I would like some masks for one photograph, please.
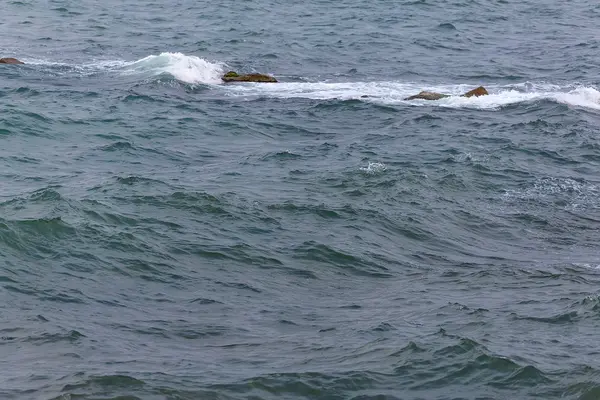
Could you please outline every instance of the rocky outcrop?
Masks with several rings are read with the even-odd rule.
[[[486,89],[482,86],[480,86],[462,95],[464,97],[470,97],[474,96],[477,97],[485,95],[489,95],[489,94]]]
[[[263,82],[267,83],[274,82],[278,82],[274,77],[267,75],[255,73],[249,74],[240,75],[233,71],[228,71],[221,79],[225,82]]]
[[[415,95],[406,98],[403,100],[412,100],[416,99],[431,100],[438,100],[446,97],[450,97],[449,95],[438,93],[436,92],[422,91]],[[474,96],[477,97],[489,94],[486,89],[482,86],[480,86],[460,96],[463,97],[470,97]]]
[[[19,60],[15,58],[0,58],[0,64],[25,64]]]
[[[421,91],[421,92],[415,95],[405,98],[404,100],[424,99],[425,100],[438,100],[442,98],[449,97],[449,95],[447,95],[439,93],[426,91]]]

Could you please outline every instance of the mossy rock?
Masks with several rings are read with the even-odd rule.
[[[249,74],[240,75],[233,71],[230,71],[223,75],[222,80],[225,82],[266,82],[264,83],[273,82],[278,82],[274,77],[268,75],[255,73]]]
[[[450,97],[449,95],[438,93],[436,92],[422,91],[415,95],[406,98],[403,100],[412,100],[416,99],[431,100],[438,100],[443,98]],[[475,96],[476,97],[487,95],[489,94],[486,89],[482,86],[480,86],[460,96],[463,97],[467,97],[467,98]]]
[[[15,58],[0,58],[0,64],[25,64],[19,60]]]
[[[422,91],[416,95],[411,96],[404,99],[405,100],[421,99],[428,100],[438,100],[442,98],[449,97],[449,95],[441,94],[441,93],[425,91]]]

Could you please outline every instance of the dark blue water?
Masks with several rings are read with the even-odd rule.
[[[41,0],[0,2],[0,57],[17,57],[27,64],[0,66],[0,398],[9,400],[376,399],[428,400],[547,399],[600,399],[600,177],[599,5],[591,1],[361,1],[249,2]],[[221,84],[220,75],[230,70],[273,74],[279,84]],[[477,98],[453,96],[434,102],[402,99],[425,89],[456,95],[483,84],[491,95]]]

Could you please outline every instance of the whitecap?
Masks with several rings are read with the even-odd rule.
[[[376,174],[384,172],[387,168],[385,164],[378,162],[369,162],[369,164],[365,167],[361,167],[360,170],[365,173],[368,174]]]

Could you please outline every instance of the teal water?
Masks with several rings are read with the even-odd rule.
[[[597,333],[600,326],[600,232],[598,23],[600,5],[584,0],[570,2],[386,1],[231,2],[46,0],[0,2],[0,57],[17,57],[27,64],[0,66],[0,398],[57,400],[326,399],[469,399],[600,399],[600,363]],[[483,84],[491,95],[478,98],[449,97],[436,102],[402,100],[424,89],[459,94]],[[221,84],[220,75],[229,70],[274,74],[277,84]]]

